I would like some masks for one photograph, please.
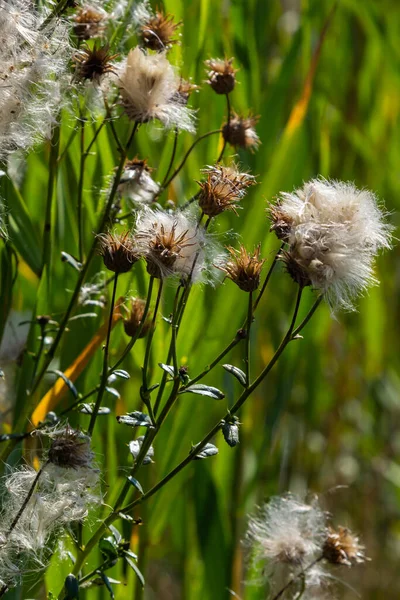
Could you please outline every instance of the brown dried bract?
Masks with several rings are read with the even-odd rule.
[[[235,75],[238,70],[233,68],[232,63],[234,59],[233,58],[227,59],[210,59],[205,61],[205,64],[208,69],[208,78],[207,82],[217,94],[229,94],[234,89],[236,81]]]
[[[350,567],[356,564],[365,562],[366,558],[364,552],[364,547],[359,542],[359,538],[352,533],[349,529],[339,526],[338,531],[329,526],[327,537],[323,547],[323,557],[332,564],[343,565]]]
[[[301,287],[311,286],[312,284],[311,280],[306,270],[304,269],[295,255],[294,252],[290,251],[282,250],[279,255],[279,259],[284,262],[286,270],[295,282]]]
[[[139,257],[136,251],[135,244],[130,232],[127,232],[123,234],[110,234],[112,233],[100,234],[98,237],[100,245],[100,253],[103,258],[104,264],[106,268],[118,274],[128,272]]]
[[[82,40],[86,40],[97,37],[101,37],[104,32],[107,16],[104,12],[91,7],[82,7],[73,18],[74,23],[73,30],[77,37]]]
[[[270,231],[275,233],[278,238],[283,241],[288,241],[289,237],[293,224],[293,220],[284,212],[280,208],[279,203],[268,208],[267,211],[271,220],[271,224]]]
[[[92,466],[93,454],[90,448],[90,438],[68,427],[54,438],[48,452],[48,461],[59,467],[66,468],[71,468],[75,469],[84,467],[89,468]]]
[[[229,121],[223,126],[222,133],[225,141],[230,144],[236,147],[240,147],[252,151],[256,150],[260,144],[260,140],[254,128],[254,127],[258,121],[258,117],[252,116],[245,118],[233,113]]]
[[[232,257],[224,266],[218,267],[242,290],[248,292],[254,292],[259,286],[261,272],[265,259],[260,259],[260,245],[257,246],[252,253],[248,253],[245,247],[241,245],[239,251],[229,246],[227,249]]]
[[[174,16],[169,13],[165,14],[161,11],[157,10],[154,16],[153,16],[139,28],[139,33],[143,46],[154,51],[162,51],[177,43],[178,40],[174,38],[175,34],[182,22],[174,23]]]
[[[231,210],[237,215],[238,203],[244,195],[247,188],[256,183],[254,176],[247,173],[238,171],[235,166],[231,167],[219,166],[218,165],[205,170],[208,179],[204,182],[198,182],[201,188],[199,199],[199,205],[203,212],[206,216],[214,217],[227,210]]]
[[[86,47],[77,52],[73,58],[75,65],[75,78],[79,80],[84,80],[99,81],[101,77],[107,73],[115,73],[113,65],[111,63],[119,54],[110,54],[108,45],[104,46],[97,46],[96,43],[92,49]]]
[[[124,318],[124,329],[126,334],[131,337],[136,337],[140,328],[143,319],[146,302],[139,298],[131,298],[130,309],[126,318]],[[138,339],[145,337],[149,331],[151,326],[151,321],[147,316],[139,334]]]

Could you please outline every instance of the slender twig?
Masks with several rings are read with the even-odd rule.
[[[296,581],[319,562],[323,559],[323,556],[320,556],[311,563],[301,571],[297,574],[293,576],[281,590],[274,596],[272,600],[279,600],[288,588],[292,586]]]
[[[168,168],[160,188],[165,188],[165,183],[167,180],[174,163],[177,148],[178,136],[179,132],[178,128],[175,128],[174,139],[173,148]]]
[[[147,339],[144,361],[142,372],[142,396],[146,398],[148,393],[148,369],[150,358],[150,354],[152,342],[155,330],[156,320],[159,307],[162,295],[163,285],[163,280],[160,278],[158,292],[150,329]],[[146,399],[146,403],[149,403],[149,398],[148,401]]]
[[[246,384],[247,388],[250,384],[250,341],[251,325],[253,316],[252,303],[252,292],[249,293],[248,305],[247,322],[246,329],[245,352],[245,362]]]
[[[43,235],[42,272],[45,267],[49,268],[51,257],[52,221],[53,199],[56,182],[57,164],[60,140],[60,126],[58,125],[53,128],[50,144],[49,173],[45,217],[45,221]]]
[[[202,140],[212,135],[216,134],[221,133],[222,129],[217,129],[219,130],[214,130],[206,133],[200,136],[195,140],[186,153],[180,164],[177,168],[165,183],[164,182],[163,188],[166,188],[173,180],[178,174],[181,170],[186,162],[186,161],[197,144]]]
[[[31,497],[42,473],[47,463],[41,467],[37,473],[27,494],[17,514],[13,520],[8,530],[6,535],[9,536],[12,532],[16,526],[28,504]]]
[[[254,303],[253,309],[253,313],[255,311],[263,295],[270,280],[273,271],[276,265],[279,258],[279,255],[285,244],[286,243],[282,243],[281,247],[279,249],[276,253],[274,258],[269,269],[264,282],[258,295]]]
[[[42,354],[44,348],[45,338],[45,324],[41,324],[40,327],[41,330],[40,343],[38,351],[35,357],[35,359],[31,380],[31,387],[33,383],[34,382],[37,370]]]
[[[231,110],[229,94],[225,94],[226,98],[227,106],[227,112],[228,114],[227,119],[227,123],[226,128],[229,129],[230,122],[231,118]],[[219,163],[222,159],[226,148],[227,142],[225,138],[223,138],[223,146],[221,150],[220,154],[216,162]]]
[[[107,333],[106,342],[104,349],[103,366],[102,376],[98,395],[91,417],[88,429],[88,435],[92,436],[93,431],[100,407],[106,386],[107,386],[108,372],[109,364],[108,366],[109,349],[113,318],[118,278],[117,274],[114,280],[110,310]]]
[[[323,299],[323,295],[320,295],[317,299],[304,319],[301,323],[293,332],[293,337],[297,336],[309,321],[317,309]]]
[[[86,157],[85,148],[85,130],[86,120],[83,114],[81,114],[80,123],[80,160],[78,189],[77,200],[77,209],[78,231],[78,243],[79,261],[83,263],[83,222],[82,213],[83,191],[84,182],[85,162]]]

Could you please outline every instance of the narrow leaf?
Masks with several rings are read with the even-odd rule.
[[[167,365],[163,363],[158,363],[161,369],[168,373],[171,377],[173,377],[175,376],[174,367],[170,365]]]
[[[139,491],[141,495],[144,495],[144,492],[142,487],[138,480],[133,477],[129,476],[128,478],[127,476],[128,481]]]
[[[80,413],[89,415],[93,414],[94,406],[95,408],[95,403],[85,403],[80,405],[79,406],[79,411]],[[108,407],[100,407],[98,411],[98,415],[107,415],[111,413],[111,409]]]
[[[125,379],[130,379],[130,375],[129,374],[126,370],[119,369],[114,371],[113,370],[113,374],[118,377]]]
[[[81,263],[74,258],[74,257],[67,253],[63,251],[61,253],[61,259],[62,261],[67,263],[77,270],[78,271],[80,271],[82,267],[82,263]]]
[[[50,370],[46,372],[49,373],[53,373],[58,375],[64,382],[68,387],[72,393],[76,400],[78,398],[79,394],[71,380],[61,371],[56,369],[57,370]]]
[[[218,454],[218,448],[214,445],[210,443],[207,443],[197,455],[196,453],[195,460],[199,460],[207,458],[215,455]],[[195,449],[199,444],[192,449],[196,450]]]
[[[214,387],[201,384],[196,384],[188,387],[181,391],[180,392],[181,394],[186,393],[192,393],[210,397],[214,399],[220,400],[226,397],[224,393],[218,389]]]
[[[110,597],[114,600],[115,596],[111,586],[110,581],[104,573],[105,572],[101,572],[100,575],[109,593]]]
[[[153,428],[150,417],[146,414],[139,411],[132,411],[134,412],[128,413],[126,415],[116,416],[118,423],[127,425],[132,427],[145,426],[143,427]]]
[[[143,588],[145,585],[145,581],[143,576],[141,572],[135,563],[129,558],[125,554],[125,559],[128,564],[133,570],[138,578]]]
[[[239,368],[229,364],[225,364],[221,366],[227,371],[233,375],[245,388],[246,385],[246,374],[240,369]]]

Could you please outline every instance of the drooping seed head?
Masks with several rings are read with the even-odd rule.
[[[225,141],[236,148],[243,148],[252,152],[256,150],[261,142],[254,128],[258,121],[258,117],[250,116],[246,118],[240,116],[235,113],[233,113],[229,121],[223,126],[222,133]]]

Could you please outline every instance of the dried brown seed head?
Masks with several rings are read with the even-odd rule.
[[[146,258],[147,264],[147,271],[157,278],[162,278],[163,269],[167,272],[172,270],[177,259],[181,256],[182,250],[188,247],[192,246],[192,239],[187,231],[177,233],[177,222],[174,222],[171,228],[167,228],[162,224],[154,223],[153,235],[149,242],[149,252]]]
[[[227,249],[232,258],[223,266],[219,267],[241,290],[248,292],[253,292],[258,288],[260,281],[260,275],[265,259],[260,259],[260,245],[257,246],[252,253],[248,253],[242,244],[239,250],[229,247]]]
[[[88,468],[92,467],[93,454],[90,448],[90,438],[77,431],[67,427],[54,436],[54,437],[48,453],[48,461],[59,467],[76,469],[84,467]]]
[[[285,241],[288,241],[289,237],[293,224],[293,219],[286,213],[281,210],[278,202],[277,204],[270,207],[267,211],[271,220],[271,224],[270,231],[275,233],[278,239]]]
[[[139,298],[131,298],[130,309],[126,318],[124,318],[124,329],[126,334],[131,337],[135,337],[137,334],[141,325],[143,319],[146,302]],[[151,326],[151,321],[148,314],[143,325],[140,333],[138,337],[139,339],[145,337],[149,331]]]
[[[253,116],[249,116],[246,118],[241,117],[235,113],[233,113],[228,123],[223,126],[222,133],[225,141],[230,144],[236,147],[240,147],[252,151],[256,150],[260,144],[260,140],[254,128],[254,127],[258,121],[258,117]]]
[[[139,256],[136,250],[134,241],[129,231],[123,234],[114,234],[108,233],[98,235],[100,247],[100,253],[103,258],[104,264],[106,268],[116,273],[124,273],[130,271],[134,263],[138,260]]]
[[[116,73],[111,62],[113,60],[119,55],[115,54],[110,54],[108,45],[104,46],[97,46],[96,43],[92,49],[86,47],[78,51],[73,58],[75,65],[75,78],[78,80],[89,80],[99,82],[102,76],[108,73]]]
[[[289,251],[283,250],[279,253],[279,258],[285,265],[286,270],[295,282],[301,287],[311,286],[312,283],[306,269],[302,266],[302,262],[297,255],[296,255],[295,248]]]
[[[207,175],[207,180],[199,183],[201,190],[199,198],[199,205],[203,212],[208,216],[213,217],[227,210],[231,210],[237,215],[238,202],[243,198],[248,187],[256,183],[254,176],[247,173],[238,171],[235,165],[227,167],[217,165],[204,170]]]
[[[74,26],[73,27],[73,31],[78,38],[82,40],[86,40],[97,37],[101,37],[104,32],[106,25],[106,21],[108,17],[107,13],[103,10],[92,7],[82,7],[73,17]]]
[[[200,89],[200,86],[193,84],[189,81],[185,80],[181,78],[176,94],[179,100],[183,105],[187,105],[191,93]]]
[[[352,533],[349,529],[339,526],[337,530],[330,527],[327,532],[327,536],[323,548],[323,557],[332,564],[343,565],[350,567],[356,564],[365,562],[366,558],[364,552],[364,547],[359,542],[359,538]]]
[[[235,75],[238,70],[232,67],[233,58],[227,59],[220,59],[210,59],[205,61],[205,64],[208,70],[208,78],[207,82],[217,94],[228,94],[235,88]]]
[[[174,23],[174,16],[168,13],[164,14],[161,10],[157,10],[155,14],[150,16],[148,20],[139,27],[139,35],[141,39],[142,45],[151,50],[158,51],[162,51],[168,49],[174,44],[176,44],[178,40],[174,37],[178,28],[180,27],[181,22]]]

